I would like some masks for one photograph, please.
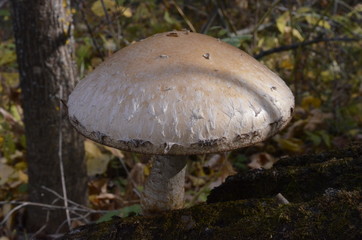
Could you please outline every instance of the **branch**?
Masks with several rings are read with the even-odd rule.
[[[104,55],[101,50],[97,42],[92,29],[86,17],[84,10],[85,6],[83,1],[78,1],[78,7],[81,14],[81,17],[86,26],[88,33],[92,41],[92,43],[96,50],[98,54],[102,61],[104,61]]]
[[[82,212],[86,215],[92,214],[96,214],[100,213],[103,214],[108,213],[111,211],[103,210],[97,210],[89,209],[86,207],[81,207],[73,206],[65,208],[64,206],[53,205],[34,202],[19,201],[13,200],[15,201],[0,201],[0,205],[8,204],[17,205],[17,206],[7,213],[0,223],[0,226],[4,225],[11,215],[17,211],[18,210],[26,206],[31,206],[40,207],[45,209],[54,210],[58,209],[65,210],[67,209],[72,213],[78,216],[80,216],[81,215],[76,212]]]
[[[63,139],[62,132],[62,119],[63,105],[61,101],[63,97],[63,90],[62,86],[59,86],[59,100],[60,98],[59,107],[60,108],[59,115],[60,120],[59,123],[59,127],[58,131],[59,139],[58,151],[59,163],[61,178],[61,182],[64,200],[64,204],[65,210],[68,226],[69,229],[71,229],[71,224],[70,213],[68,207],[68,201],[66,185],[65,181],[64,168],[63,158],[62,151],[62,143]]]
[[[297,48],[306,46],[322,42],[350,42],[359,41],[362,39],[360,38],[352,38],[342,37],[338,37],[336,38],[319,38],[307,41],[295,43],[295,44],[288,45],[270,49],[265,51],[262,51],[254,56],[254,58],[259,59],[260,59],[268,55],[269,55],[280,52],[292,50],[297,49]]]

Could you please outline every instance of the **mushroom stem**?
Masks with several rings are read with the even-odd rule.
[[[144,215],[149,215],[153,213],[175,209],[183,208],[184,198],[184,188],[187,157],[183,156],[174,156],[170,155],[168,156],[153,156],[153,160],[154,160],[150,175],[147,180],[141,200],[141,204]]]

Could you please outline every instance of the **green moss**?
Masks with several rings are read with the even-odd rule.
[[[276,239],[345,239],[346,235],[350,239],[357,239],[362,236],[362,226],[361,192],[356,191],[350,192],[333,190],[309,202],[280,205],[273,199],[256,199],[242,200],[224,203],[204,204],[192,208],[169,212],[153,217],[133,217],[120,220],[118,219],[81,229],[64,237],[64,239],[149,239],[266,239],[272,237]]]

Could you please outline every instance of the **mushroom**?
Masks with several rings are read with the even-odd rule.
[[[217,39],[204,35],[187,31],[173,31],[155,35],[121,49],[106,60],[76,86],[69,98],[68,105],[69,117],[72,124],[81,134],[99,143],[122,150],[153,155],[154,164],[140,200],[144,212],[149,213],[182,208],[184,199],[184,183],[187,155],[221,152],[240,148],[260,142],[280,131],[291,119],[294,106],[294,96],[284,81],[266,67],[244,52]]]

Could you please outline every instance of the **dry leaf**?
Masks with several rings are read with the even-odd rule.
[[[111,155],[110,154],[102,153],[98,147],[95,143],[87,139],[84,143],[85,147],[87,163],[87,170],[88,176],[93,176],[97,174],[101,174],[105,172],[107,168],[108,164],[111,159]]]
[[[251,162],[247,165],[251,168],[254,169],[259,169],[261,168],[268,169],[272,168],[273,165],[276,161],[276,159],[271,155],[267,153],[264,152],[262,153],[253,154],[250,158]]]

